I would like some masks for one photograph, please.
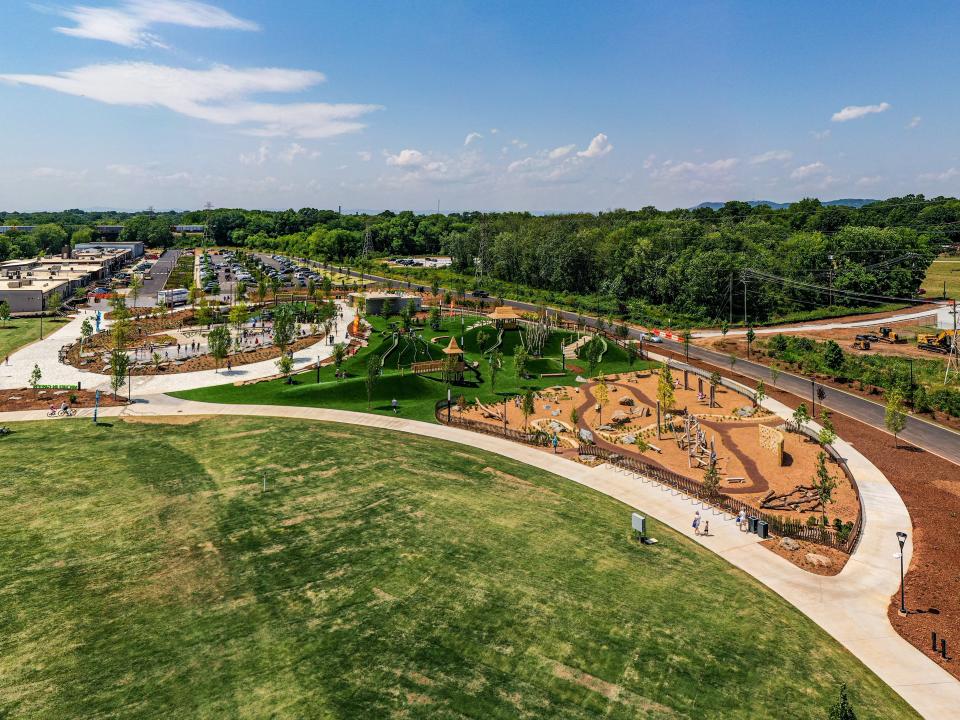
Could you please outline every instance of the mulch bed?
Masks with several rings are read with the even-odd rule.
[[[960,523],[960,467],[948,461],[902,441],[896,449],[891,435],[842,414],[833,412],[832,417],[839,436],[854,445],[884,474],[901,496],[911,516],[914,552],[905,582],[906,603],[909,613],[906,617],[898,616],[899,592],[892,597],[888,612],[891,624],[904,638],[955,676],[960,678]],[[793,408],[807,401],[767,385],[767,395]],[[932,652],[930,633],[934,632],[947,640],[949,661]],[[756,381],[721,368],[722,374],[751,387]],[[891,539],[890,573],[899,572],[894,557],[895,544]],[[712,370],[713,366],[691,358],[690,365]],[[683,360],[683,355],[658,348],[658,352]]]
[[[60,404],[65,401],[73,408],[84,408],[95,407],[95,391],[85,390],[36,390],[28,389],[0,390],[0,412],[4,412],[39,409],[49,409],[51,403],[59,408]],[[118,406],[127,404],[124,396],[116,400],[111,393],[101,393],[100,406]],[[70,403],[71,397],[75,397],[76,402]]]

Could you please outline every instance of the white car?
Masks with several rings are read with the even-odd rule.
[[[663,342],[663,340],[660,336],[649,333],[644,333],[641,335],[641,339],[646,342],[649,342],[657,344]]]

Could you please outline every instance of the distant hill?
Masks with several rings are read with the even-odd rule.
[[[820,202],[824,206],[844,206],[858,208],[871,203],[878,202],[876,199],[865,199],[844,198]],[[766,205],[773,209],[786,209],[793,203],[779,203],[767,200],[751,200],[746,202],[752,207],[760,205]],[[703,202],[691,209],[709,208],[713,210],[717,210],[723,207],[725,203],[721,202]]]

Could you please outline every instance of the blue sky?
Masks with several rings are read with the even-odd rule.
[[[959,99],[952,82],[957,66],[960,5],[945,3],[725,3],[387,2],[128,0],[82,0],[82,4],[4,1],[0,99],[5,109],[0,140],[0,207],[23,210],[76,207],[187,208],[203,206],[392,208],[575,210],[689,206],[705,200],[882,197],[910,193],[960,195],[960,149],[955,128]]]

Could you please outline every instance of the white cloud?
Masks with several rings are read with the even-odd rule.
[[[942,172],[926,173],[919,175],[919,179],[923,181],[940,181],[940,182],[949,180],[960,175],[960,170],[954,167],[951,167]]]
[[[384,151],[386,165],[402,169],[401,176],[393,176],[382,180],[383,185],[393,188],[402,187],[402,183],[413,181],[442,182],[474,182],[489,176],[492,171],[477,152],[464,152],[456,156],[447,156],[425,153],[415,149],[405,149],[395,154]]]
[[[471,132],[467,134],[464,142],[464,146],[469,146],[473,142],[477,140],[482,139],[483,136],[477,132]]]
[[[654,166],[656,159],[656,154],[649,154],[643,163],[643,169],[650,169]]]
[[[93,64],[54,75],[0,74],[0,81],[45,88],[110,104],[146,107],[160,106],[189,117],[217,124],[235,126],[248,134],[265,137],[289,135],[301,138],[323,138],[356,131],[366,126],[358,120],[363,116],[381,107],[376,105],[356,104],[300,103],[277,104],[257,102],[249,99],[251,95],[269,92],[292,92],[303,91],[325,80],[324,74],[314,71],[273,68],[256,68],[240,69],[218,64],[208,70],[195,70],[144,63]]]
[[[115,7],[94,7],[78,5],[59,13],[76,23],[75,26],[54,28],[58,32],[75,37],[105,41],[129,47],[142,47],[147,46],[166,47],[161,38],[147,31],[155,25],[164,24],[195,28],[255,31],[260,28],[256,23],[239,18],[220,8],[193,0],[128,0]]]
[[[495,135],[499,133],[499,129],[497,128],[491,128],[489,132],[490,132],[491,135]]]
[[[793,158],[793,153],[788,150],[771,150],[755,156],[749,160],[749,164],[763,164],[769,162],[776,161],[785,162]]]
[[[675,162],[669,160],[665,161],[658,167],[653,168],[650,174],[652,178],[670,180],[674,179],[687,180],[691,179],[706,180],[712,180],[726,175],[741,162],[738,158],[725,158],[709,162],[695,163],[689,161]]]
[[[828,170],[827,166],[823,163],[817,160],[816,162],[801,166],[793,170],[790,175],[791,179],[798,180],[803,180],[812,176],[820,174]]]
[[[50,167],[39,167],[33,170],[31,174],[35,177],[46,178],[52,178],[68,180],[80,180],[86,177],[89,171],[85,170],[76,171]]]
[[[291,165],[296,157],[307,153],[307,149],[298,143],[292,143],[277,155],[284,162]]]
[[[257,151],[240,155],[240,162],[244,165],[262,165],[269,159],[270,155],[269,145],[265,143],[260,145]]]
[[[885,101],[879,104],[859,106],[847,106],[832,115],[830,119],[834,122],[844,122],[864,117],[870,114],[881,113],[889,109],[891,105]]]
[[[556,159],[561,158],[567,155],[575,149],[576,145],[574,144],[571,144],[559,147],[558,147],[548,152],[548,157],[552,159]]]
[[[126,164],[108,164],[105,169],[110,172],[120,176],[129,177],[142,176],[145,171],[141,166]]]
[[[361,161],[365,162],[369,162],[372,158],[372,153],[368,151],[358,151],[357,155]]]
[[[599,157],[605,155],[611,151],[613,147],[609,142],[607,136],[603,133],[598,133],[591,141],[587,149],[576,154],[581,157],[590,158]]]
[[[518,139],[511,140],[511,144],[518,149],[525,149],[528,145],[527,143],[522,141]]]
[[[811,135],[815,140],[820,141],[824,140],[830,137],[831,133],[831,129],[827,129],[822,131],[811,131]]]
[[[881,175],[876,175],[874,176],[863,176],[858,179],[855,184],[860,187],[866,187],[876,185],[884,179]]]
[[[907,125],[907,129],[915,129],[921,124],[922,120],[922,116],[913,116]]]
[[[401,167],[421,167],[427,162],[427,158],[421,151],[414,149],[405,149],[396,154],[385,153],[386,163],[389,165]]]

